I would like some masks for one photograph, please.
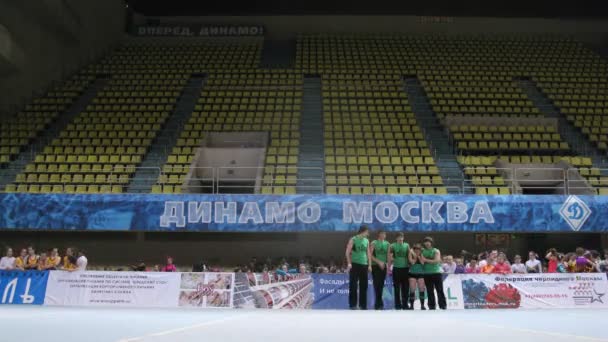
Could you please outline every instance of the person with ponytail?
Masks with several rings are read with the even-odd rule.
[[[369,233],[369,228],[364,225],[359,228],[357,235],[349,239],[345,252],[349,274],[349,306],[352,311],[358,309],[362,310],[367,310],[367,304],[368,273],[371,272],[371,256],[368,237]]]

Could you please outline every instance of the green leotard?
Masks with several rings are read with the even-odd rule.
[[[424,274],[423,265],[419,263],[414,263],[410,268],[410,274]]]
[[[368,255],[367,255],[369,244],[369,239],[363,237],[356,236],[352,238],[353,244],[352,248],[351,261],[353,264],[368,265]]]
[[[389,243],[386,241],[375,240],[371,242],[374,247],[374,257],[379,260],[385,263],[387,262],[387,256]],[[373,266],[378,264],[374,261],[372,261]]]
[[[402,268],[407,268],[409,263],[408,257],[409,253],[409,244],[405,242],[401,243],[394,242],[396,243],[391,244],[391,248],[393,253],[393,267]]]

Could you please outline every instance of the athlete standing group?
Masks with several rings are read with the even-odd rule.
[[[349,240],[346,249],[346,255],[349,272],[349,307],[353,310],[367,310],[367,301],[368,273],[371,272],[373,281],[375,300],[374,309],[383,311],[384,307],[382,296],[386,275],[392,275],[394,290],[394,301],[396,310],[413,310],[416,297],[416,290],[418,290],[421,310],[426,310],[424,299],[426,292],[428,299],[428,306],[429,310],[435,310],[437,305],[435,294],[437,292],[438,305],[440,309],[446,309],[446,301],[443,289],[440,251],[433,246],[434,242],[431,237],[425,237],[422,244],[417,243],[412,246],[405,242],[403,233],[398,233],[395,242],[391,244],[386,239],[386,233],[382,231],[377,232],[377,239],[370,243],[368,239],[369,233],[368,227],[362,225],[357,234]]]

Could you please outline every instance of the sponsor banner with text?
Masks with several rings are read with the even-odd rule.
[[[180,282],[180,273],[124,272],[111,272],[101,271],[77,272],[51,271],[46,292],[45,305],[70,306],[111,306],[142,307],[177,307],[178,297]]]
[[[46,292],[45,305],[68,306],[104,306],[127,307],[189,307],[212,308],[231,308],[232,304],[234,281],[234,273],[167,273],[145,272],[107,272],[103,271],[75,272],[51,271]]]
[[[313,309],[348,309],[349,277],[347,274],[313,274],[314,283],[313,292],[314,300],[312,306]],[[444,276],[444,291],[449,309],[462,309],[463,307],[461,282],[459,277],[454,274],[449,276]],[[384,309],[390,310],[394,308],[394,290],[392,277],[388,275],[385,281],[382,297]],[[368,309],[374,308],[374,294],[372,278],[368,276],[367,305]],[[414,309],[420,309],[420,301],[417,299],[414,305]],[[418,291],[416,291],[416,299],[419,296]]]
[[[606,274],[598,273],[564,274],[552,273],[551,274],[493,275],[460,275],[462,292],[465,309],[499,309],[503,308],[514,309],[522,308],[527,309],[556,308],[608,308],[608,302],[608,286]]]

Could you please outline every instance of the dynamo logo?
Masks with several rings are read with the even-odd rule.
[[[560,214],[564,220],[568,223],[572,230],[579,231],[591,214],[592,213],[590,209],[586,204],[586,203],[576,196],[570,195],[560,209]]]

